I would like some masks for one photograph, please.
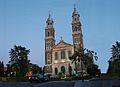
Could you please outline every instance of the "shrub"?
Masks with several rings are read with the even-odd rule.
[[[3,77],[5,78],[0,78],[0,81],[5,82],[3,81],[8,82],[27,82],[28,80],[28,78],[26,77]]]

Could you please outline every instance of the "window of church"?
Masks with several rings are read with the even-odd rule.
[[[50,36],[50,32],[49,31],[47,36]]]
[[[55,52],[55,60],[58,60],[58,54],[59,53]]]
[[[46,48],[47,50],[51,48],[51,41],[47,41],[46,44]]]
[[[74,27],[74,32],[77,31],[78,31],[77,26]]]
[[[56,66],[55,71],[55,75],[59,74],[58,73],[58,68]]]
[[[61,59],[65,59],[65,51],[63,49],[61,52]]]
[[[61,71],[64,75],[65,73],[65,67],[63,65],[61,68]]]
[[[51,58],[51,56],[49,52],[47,55],[47,59],[50,60]]]
[[[75,20],[76,22],[76,17]]]
[[[50,60],[49,62],[48,60],[47,64],[51,64]]]
[[[77,38],[74,38],[74,42],[76,45],[77,41]]]
[[[48,47],[50,50],[50,45],[51,45],[49,41],[48,43]]]

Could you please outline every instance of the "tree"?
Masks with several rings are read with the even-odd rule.
[[[0,76],[3,77],[4,75],[4,65],[3,61],[0,61]]]
[[[79,50],[75,51],[73,55],[68,58],[72,61],[72,63],[76,64],[75,65],[75,69],[77,74],[77,66],[76,66],[78,62],[79,64],[81,60],[81,71],[83,71],[85,65],[86,68],[90,65],[94,63],[94,57],[96,61],[98,59],[97,54],[96,52],[86,49],[77,49]]]
[[[45,66],[43,66],[43,71],[42,69],[43,73],[42,73],[44,76],[45,72]]]
[[[30,67],[29,67],[31,70],[33,74],[38,74],[38,73],[42,74],[42,67],[40,67],[36,64],[30,64]]]
[[[94,76],[98,75],[99,76],[101,72],[100,73],[100,69],[98,69],[98,65],[94,64],[92,64],[87,67],[87,72],[89,75],[93,77]]]
[[[28,60],[28,55],[30,51],[31,50],[27,50],[26,48],[21,46],[17,46],[15,45],[13,49],[11,49],[9,53],[10,53],[9,56],[10,54],[10,59],[9,63],[11,66],[12,67],[12,71],[17,73],[19,77],[20,76],[25,76],[25,75],[28,70],[30,60]]]
[[[10,74],[12,70],[11,66],[9,65],[11,64],[6,64],[7,68],[5,72],[6,75],[4,76],[10,76]]]
[[[112,46],[111,50],[112,56],[108,62],[109,62],[109,65],[107,73],[110,74],[114,73],[118,73],[119,75],[120,71],[120,42],[117,41],[115,45]]]

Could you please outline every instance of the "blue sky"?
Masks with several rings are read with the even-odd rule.
[[[59,41],[61,36],[62,36],[65,41],[71,43],[72,43],[72,35],[71,25],[72,19],[71,15],[72,15],[74,3],[76,7],[80,14],[80,18],[82,25],[82,29],[84,37],[83,36],[84,42],[84,47],[93,50],[97,52],[99,58],[97,62],[96,62],[99,66],[102,72],[106,72],[108,66],[108,62],[107,62],[111,55],[111,48],[113,44],[115,44],[116,41],[120,41],[120,0],[0,0],[0,43],[1,41],[0,48],[0,60],[5,62],[6,64],[9,60],[9,52],[11,48],[15,45],[19,45],[24,46],[28,49],[30,49],[30,53],[29,58],[33,64],[34,63],[35,63],[41,66],[45,65],[44,64],[44,31],[46,23],[46,20],[48,16],[50,10],[54,23],[56,39],[56,43]]]

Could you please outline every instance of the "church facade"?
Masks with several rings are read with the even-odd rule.
[[[72,70],[73,71],[75,67],[74,64],[72,64],[70,60],[69,59],[69,58],[74,52],[76,50],[79,48],[83,48],[83,38],[82,31],[81,27],[80,16],[77,10],[76,9],[75,7],[74,10],[72,14],[72,34],[71,34],[73,38],[73,44],[72,44],[65,42],[61,37],[61,39],[56,45],[55,42],[55,30],[53,25],[54,23],[53,18],[52,20],[50,13],[49,16],[46,22],[45,33],[45,73],[47,74],[54,75],[52,76],[59,74],[57,73],[61,72],[66,75],[69,75],[73,72],[69,72]]]

